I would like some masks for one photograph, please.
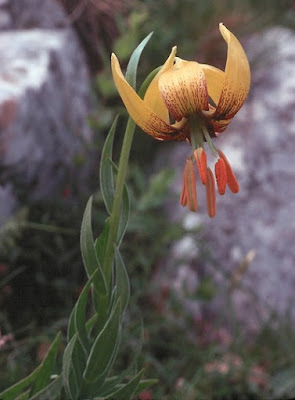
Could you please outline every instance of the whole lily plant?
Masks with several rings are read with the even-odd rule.
[[[216,211],[214,178],[211,169],[207,167],[207,158],[204,145],[205,141],[216,158],[215,173],[219,194],[224,194],[227,185],[234,194],[239,190],[238,183],[227,159],[222,152],[213,145],[212,139],[224,130],[243,104],[249,91],[250,73],[247,58],[238,40],[224,25],[220,23],[220,31],[228,46],[226,66],[224,72],[214,67],[178,58],[174,46],[164,65],[155,69],[146,79],[136,94],[136,77],[139,58],[151,35],[147,36],[134,51],[130,59],[125,76],[122,73],[117,57],[112,53],[111,64],[115,84],[130,116],[127,123],[118,166],[112,159],[112,149],[118,121],[117,116],[107,136],[102,152],[100,166],[100,186],[108,216],[101,234],[94,240],[92,229],[92,197],[88,201],[82,223],[80,244],[87,281],[70,315],[61,363],[56,364],[56,357],[60,355],[62,333],[58,333],[47,355],[39,367],[24,379],[0,393],[0,400],[69,400],[100,400],[104,399],[129,400],[153,384],[155,380],[142,380],[143,370],[139,371],[132,365],[118,375],[112,376],[112,368],[119,349],[124,316],[129,300],[129,278],[119,249],[127,227],[129,215],[129,202],[128,191],[125,183],[130,151],[136,124],[150,135],[159,140],[186,140],[192,145],[192,154],[186,161],[183,179],[183,187],[180,200],[182,205],[193,211],[197,211],[196,175],[193,167],[195,158],[201,182],[206,186],[208,214],[213,218]],[[90,297],[91,309],[87,306]]]

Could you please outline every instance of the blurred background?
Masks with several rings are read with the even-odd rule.
[[[70,311],[86,278],[79,250],[79,229],[87,199],[94,192],[93,227],[98,235],[106,217],[99,186],[99,160],[105,136],[116,114],[123,111],[116,138],[114,158],[118,158],[127,116],[112,81],[109,62],[110,53],[114,50],[124,67],[137,44],[150,32],[155,32],[144,52],[139,66],[138,85],[151,70],[165,62],[173,45],[177,45],[179,57],[225,68],[226,46],[218,30],[218,23],[223,22],[241,41],[249,58],[252,72],[252,86],[247,102],[226,131],[217,141],[231,162],[240,182],[241,192],[235,196],[229,193],[217,201],[217,217],[212,221],[207,217],[204,194],[199,192],[200,208],[197,214],[189,213],[178,205],[183,166],[191,148],[185,143],[160,143],[137,130],[132,151],[128,179],[131,201],[131,217],[122,250],[131,281],[131,297],[117,369],[124,369],[142,344],[139,365],[144,364],[147,378],[159,378],[159,384],[140,395],[139,399],[290,399],[295,397],[295,336],[294,332],[295,276],[295,193],[294,189],[295,119],[295,0],[180,0],[1,0],[0,5],[0,380],[0,390],[25,376],[39,364],[58,330],[65,332]],[[144,341],[139,340],[142,320]]]

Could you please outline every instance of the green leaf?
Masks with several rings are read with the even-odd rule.
[[[86,316],[85,318],[86,306],[87,298],[89,293],[90,287],[92,283],[96,278],[98,274],[98,270],[97,269],[91,278],[84,287],[80,295],[74,308],[75,310],[74,315],[75,331],[78,332],[79,337],[83,346],[85,350],[88,350],[89,344],[88,337],[86,329]]]
[[[146,36],[133,52],[130,58],[127,68],[126,72],[125,77],[127,81],[132,87],[135,91],[136,89],[136,80],[137,70],[139,59],[144,48],[150,39],[153,33],[152,31],[151,33]]]
[[[39,371],[35,379],[35,381],[31,390],[30,396],[32,396],[40,391],[47,386],[50,381],[50,378],[53,373],[53,370],[55,365],[55,361],[61,337],[61,333],[59,332],[56,337],[49,350],[45,358],[42,363],[42,367]]]
[[[100,265],[96,252],[91,224],[92,197],[90,197],[85,210],[82,223],[81,230],[81,245],[82,257],[89,280],[97,269],[98,273],[93,280],[93,300],[95,309],[98,310],[100,306],[105,307],[99,304],[100,302],[104,304],[106,299],[108,298],[108,289],[105,277]],[[72,324],[72,320],[70,327],[73,333]]]
[[[103,397],[107,397],[112,393],[120,387],[123,386],[122,382],[124,379],[125,381],[127,376],[132,376],[133,371],[134,373],[134,367],[132,364],[124,370],[119,375],[112,377],[106,379],[102,387],[101,388],[99,395]],[[96,395],[98,394],[93,394]]]
[[[63,387],[63,383],[62,376],[60,375],[52,381],[49,385],[32,397],[30,397],[30,400],[53,400],[58,399],[60,394]]]
[[[71,342],[70,341],[75,334],[76,332],[75,319],[76,305],[75,305],[72,310],[69,319],[67,333],[67,342]]]
[[[128,275],[126,270],[125,265],[118,248],[116,246],[115,251],[115,281],[117,289],[116,293],[117,297],[121,299],[122,309],[124,314],[124,312],[128,304],[130,296],[130,285]]]
[[[106,281],[105,275],[101,268],[99,270],[99,275],[94,281],[93,289],[93,293],[95,300],[95,309],[98,315],[98,326],[103,326],[105,322],[107,317],[107,313],[109,306],[109,292]],[[105,252],[109,230],[109,218],[105,222],[103,230],[99,237],[96,240],[94,245],[97,256],[101,265],[103,265],[105,254]]]
[[[163,66],[158,66],[160,67],[155,68],[146,78],[142,84],[138,92],[139,97],[140,97],[143,99],[147,89],[149,86],[151,82],[162,67]]]
[[[90,336],[91,331],[94,326],[97,322],[98,318],[98,314],[96,313],[87,321],[86,326],[86,330],[88,335]]]
[[[30,390],[27,390],[27,391],[18,396],[15,400],[28,400],[30,399],[29,395],[30,397]]]
[[[93,382],[99,378],[109,367],[113,357],[116,351],[117,344],[119,340],[119,336],[121,325],[121,306],[120,301],[118,301],[104,327],[97,337],[93,345],[88,358],[86,368],[84,373],[84,377],[85,381],[89,382]]]
[[[108,292],[107,294],[104,285],[102,290],[98,289],[101,285],[96,283],[102,280],[102,272],[98,268],[93,275],[84,287],[77,301],[71,316],[68,326],[68,340],[69,342],[76,332],[77,334],[78,332],[81,343],[86,351],[88,352],[89,348],[89,338],[91,330],[95,323],[98,327],[105,321],[109,305],[109,299]],[[88,296],[90,287],[94,281],[93,291],[96,293],[96,297],[98,302],[98,310],[99,314],[95,313],[87,323],[85,317],[87,297]]]
[[[12,386],[8,388],[1,393],[0,394],[0,399],[3,400],[14,400],[16,399],[18,394],[19,394],[31,384],[35,379],[42,367],[42,364],[36,368],[31,374],[23,379]]]
[[[103,230],[102,232],[96,240],[95,243],[95,247],[97,256],[99,260],[100,265],[103,265],[104,260],[105,256],[105,253],[107,242],[109,231],[110,222],[109,218],[107,218],[104,224]]]
[[[45,372],[50,370],[50,365],[55,358],[55,355],[57,350],[61,335],[59,333],[52,344],[47,355],[42,364],[35,369],[30,375],[18,382],[9,388],[0,393],[0,400],[15,400],[18,398],[23,400],[29,398],[29,391],[26,392],[20,395],[21,392],[27,388],[31,384],[38,381],[40,376],[40,379],[44,379],[47,372]],[[44,367],[44,371],[42,371]]]
[[[104,144],[101,156],[100,167],[100,186],[105,205],[107,210],[110,215],[111,211],[114,197],[114,182],[112,162],[111,163],[112,158],[112,154],[114,137],[118,120],[118,116],[117,115],[111,127]]]
[[[126,185],[124,185],[124,189],[122,199],[122,205],[120,219],[118,228],[117,241],[117,246],[119,247],[120,245],[126,230],[129,218],[130,212],[130,206],[129,195],[128,190]]]
[[[63,372],[62,374],[64,387],[69,397],[73,400],[78,400],[80,392],[83,382],[83,372],[85,365],[85,354],[82,346],[79,339],[78,334],[75,334],[70,341],[67,346],[64,352],[63,363]]]
[[[141,377],[143,373],[142,369],[137,375],[126,384],[122,386],[118,389],[107,396],[106,399],[127,400],[131,400],[133,397],[139,384]]]
[[[129,218],[130,212],[130,203],[128,189],[125,183],[124,187],[122,199],[122,205],[119,224],[118,228],[117,239],[117,246],[119,247],[125,233],[127,226]],[[109,231],[109,219],[106,219],[104,230],[98,239],[96,245],[97,252],[100,256],[99,260],[101,265],[103,265],[105,250],[106,245]],[[118,167],[112,162],[113,171],[116,176],[118,172]]]
[[[134,391],[134,396],[138,395],[139,394],[143,391],[147,389],[151,386],[156,384],[157,382],[158,384],[158,379],[145,379],[147,380],[142,380],[140,381],[138,386],[135,392]]]
[[[91,224],[92,206],[92,195],[87,203],[82,222],[80,238],[80,242],[83,262],[89,279],[94,274],[95,270],[99,268],[99,264],[98,259],[95,252],[93,236],[92,228]]]

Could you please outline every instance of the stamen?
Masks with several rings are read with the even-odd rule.
[[[203,148],[202,147],[198,147],[194,152],[194,154],[196,161],[197,166],[200,179],[203,184],[206,185],[207,177],[207,156]]]
[[[214,145],[210,136],[206,127],[202,127],[202,131],[205,139],[206,139],[208,145],[211,151],[214,156],[217,156],[217,151],[218,151]]]
[[[188,158],[186,162],[187,169],[186,176],[186,188],[188,208],[192,211],[197,211],[197,202],[196,181],[196,174],[195,174],[193,162],[191,158]]]
[[[213,174],[210,168],[207,168],[207,178],[206,189],[207,205],[207,209],[209,217],[211,218],[215,217],[216,213],[216,199],[215,186]]]
[[[183,207],[187,205],[190,210],[192,211],[196,211],[197,209],[197,203],[196,180],[196,175],[195,175],[193,162],[191,158],[190,158],[186,160],[186,164],[184,170],[182,191],[180,197],[180,203]]]
[[[230,189],[233,193],[238,193],[239,191],[239,185],[232,169],[229,162],[224,154],[221,150],[218,150],[218,153],[221,159],[223,159],[223,160],[225,164],[227,177],[227,183]]]
[[[186,182],[187,166],[187,162],[184,169],[183,178],[182,191],[180,197],[180,203],[184,208],[187,204],[187,197]]]
[[[218,190],[220,195],[224,195],[226,189],[227,177],[226,166],[224,160],[221,158],[219,158],[215,165],[215,173]]]

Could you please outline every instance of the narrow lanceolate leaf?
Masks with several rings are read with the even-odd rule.
[[[112,399],[121,400],[130,400],[133,398],[140,381],[141,377],[143,373],[142,369],[137,375],[126,384],[121,386],[120,388],[114,391],[109,395],[105,398],[110,400]]]
[[[134,369],[133,366],[129,366],[127,369],[123,370],[123,372],[118,375],[105,379],[105,381],[101,388],[100,387],[99,395],[104,398],[108,397],[114,390],[115,386],[117,388],[121,386],[123,381],[125,380],[128,375],[129,377]]]
[[[41,365],[42,365],[42,367],[39,371],[37,375],[34,383],[31,390],[30,396],[32,396],[40,391],[48,385],[50,381],[50,377],[53,373],[54,371],[55,361],[61,337],[61,333],[58,333],[47,354]]]
[[[88,335],[90,336],[91,332],[91,331],[96,324],[98,319],[98,314],[96,313],[90,317],[86,324],[86,330]]]
[[[5,390],[1,393],[0,394],[0,399],[7,400],[15,400],[22,391],[29,387],[29,386],[35,379],[39,372],[42,368],[42,364],[36,368],[30,375]]]
[[[151,386],[156,384],[159,381],[156,379],[145,379],[147,380],[142,380],[140,381],[138,386],[134,394],[134,396],[138,395],[139,394],[143,391],[147,389]]]
[[[64,387],[68,396],[72,400],[78,400],[82,386],[83,382],[83,372],[85,365],[85,354],[82,346],[80,342],[78,334],[75,334],[70,341],[67,346],[64,352],[63,363],[63,369],[62,374]]]
[[[52,381],[49,385],[32,397],[30,397],[30,400],[47,400],[58,399],[60,398],[60,394],[63,386],[62,376],[60,375]]]
[[[142,84],[138,92],[138,95],[143,99],[146,92],[151,82],[160,70],[162,67],[163,66],[158,66],[160,67],[155,68],[146,78]]]
[[[122,310],[124,312],[128,304],[130,296],[130,285],[128,275],[122,258],[118,248],[116,246],[115,251],[115,280],[117,291],[116,290],[117,298],[121,298]]]
[[[125,77],[127,81],[131,86],[135,91],[136,89],[136,79],[138,63],[142,52],[144,48],[150,39],[153,33],[152,31],[151,33],[146,36],[133,52],[130,58],[127,68]]]
[[[70,342],[70,341],[75,334],[76,333],[75,320],[76,305],[75,305],[71,312],[69,319],[67,333],[67,341]]]
[[[84,377],[85,381],[91,383],[98,379],[108,368],[109,364],[112,360],[113,355],[116,351],[117,343],[118,342],[121,325],[121,306],[120,301],[118,301],[104,327],[96,339],[90,352],[87,362],[86,368],[84,373]]]
[[[122,200],[122,205],[120,218],[118,230],[117,241],[117,246],[119,247],[126,231],[130,213],[130,204],[128,190],[126,185],[124,185],[124,188]]]
[[[29,399],[30,393],[29,389],[28,391],[25,392],[21,394],[15,399],[13,400],[29,400],[30,398]]]
[[[85,317],[86,309],[86,305],[87,299],[92,282],[97,278],[98,273],[98,269],[97,269],[94,274],[84,287],[79,297],[74,309],[75,309],[74,317],[75,331],[78,332],[79,337],[81,341],[81,343],[86,351],[88,350],[89,344],[88,337],[86,329],[86,315]]]
[[[114,181],[112,161],[113,142],[117,124],[118,117],[117,115],[112,125],[105,141],[101,156],[100,169],[100,186],[105,205],[107,210],[110,215],[111,211],[114,197]]]
[[[107,298],[108,289],[103,271],[102,271],[96,251],[94,243],[91,221],[92,197],[90,197],[85,210],[82,223],[81,230],[81,248],[82,256],[85,267],[89,280],[96,270],[98,271],[97,275],[92,279],[93,287],[93,298],[94,306],[97,312],[99,308],[100,297]]]
[[[117,246],[119,247],[124,235],[127,228],[130,212],[130,203],[128,189],[125,183],[124,187],[122,199],[122,205],[119,224],[118,228],[117,239]],[[109,219],[107,219],[105,223],[104,229],[102,233],[98,239],[96,245],[97,253],[99,257],[100,264],[103,265],[104,255],[109,229]],[[115,176],[117,175],[118,171],[117,165],[113,164],[113,171]]]
[[[80,238],[82,256],[85,268],[89,279],[95,271],[99,266],[98,258],[97,258],[94,246],[93,234],[92,229],[91,223],[92,207],[92,197],[90,197],[86,206],[82,222]]]
[[[105,252],[108,238],[110,222],[110,220],[111,219],[107,218],[104,224],[103,230],[95,242],[95,248],[97,256],[99,260],[100,265],[103,265],[105,256]]]
[[[102,329],[107,319],[107,313],[108,311],[110,298],[109,297],[109,290],[107,287],[106,280],[104,272],[100,270],[100,275],[94,282],[93,288],[93,292],[95,299],[95,309],[97,313],[98,317],[98,323],[97,327]],[[95,248],[97,256],[101,266],[103,263],[105,258],[105,254],[107,242],[109,231],[109,218],[105,222],[103,230],[95,242]],[[101,286],[103,282],[103,287]]]

